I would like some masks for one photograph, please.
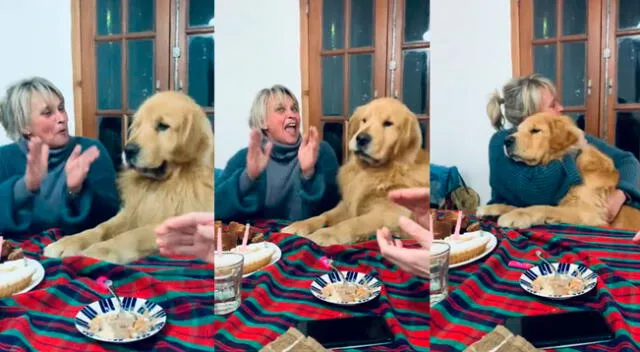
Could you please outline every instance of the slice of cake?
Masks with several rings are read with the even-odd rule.
[[[484,231],[475,231],[461,234],[457,237],[453,235],[449,236],[444,239],[450,246],[450,266],[473,258],[484,252],[490,240],[490,236]]]
[[[10,242],[6,241],[0,236],[0,264],[6,261],[10,261],[24,258],[24,254],[22,249],[17,246],[12,245]]]
[[[271,261],[272,257],[275,252],[275,249],[263,242],[264,243],[255,243],[249,244],[245,247],[240,245],[232,249],[230,252],[244,255],[243,274],[248,274],[267,266]]]
[[[2,298],[10,296],[25,289],[31,283],[33,274],[35,273],[35,269],[31,266],[27,266],[25,260],[21,259],[17,260],[9,261],[0,264],[0,298]]]

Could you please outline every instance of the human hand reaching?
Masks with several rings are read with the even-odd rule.
[[[418,223],[424,228],[429,228],[430,188],[405,188],[404,189],[400,189],[389,192],[388,198],[399,205],[409,209]]]
[[[381,252],[383,256],[406,272],[424,278],[428,278],[429,270],[430,249],[433,238],[433,233],[423,227],[419,224],[405,217],[400,217],[399,224],[401,229],[415,239],[422,248],[404,248],[401,241],[393,238],[391,232],[386,228],[379,229],[377,232],[377,239]]]
[[[213,213],[199,212],[194,212],[168,219],[155,229],[156,235],[156,242],[161,254],[169,256],[176,255],[193,256],[213,264],[214,256],[214,241],[215,223]]]

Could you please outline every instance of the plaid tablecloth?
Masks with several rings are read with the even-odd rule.
[[[269,221],[253,225],[264,229],[267,240],[276,244],[282,249],[282,259],[275,264],[244,279],[242,285],[242,303],[238,310],[228,316],[215,316],[215,351],[255,351],[275,339],[299,321],[327,319],[366,315],[377,315],[385,318],[395,338],[393,344],[367,348],[368,351],[427,351],[429,344],[429,294],[426,280],[416,278],[400,270],[381,256],[375,240],[352,246],[332,246],[323,248],[304,238],[275,232],[283,226],[285,222]],[[344,307],[327,304],[315,298],[309,290],[313,278],[329,272],[322,268],[317,260],[323,256],[333,257],[339,269],[367,272],[372,271],[384,285],[380,298],[360,306]]]
[[[497,236],[499,244],[491,254],[475,263],[451,270],[449,282],[451,286],[449,297],[431,309],[431,341],[432,351],[459,351],[481,338],[508,317],[524,315],[538,315],[591,308],[603,312],[615,335],[615,339],[608,343],[561,350],[566,351],[640,351],[640,251],[640,247],[629,240],[634,236],[631,232],[610,229],[557,225],[533,228],[525,231],[507,231],[497,227],[493,222],[483,222],[483,228]],[[534,252],[540,249],[553,261],[583,263],[600,276],[596,288],[587,295],[564,301],[547,300],[527,293],[519,286],[519,279],[524,270],[508,267],[508,262],[513,260],[535,264],[540,264]]]
[[[186,258],[168,258],[160,256],[151,256],[127,266],[116,265],[84,257],[73,257],[62,259],[41,258],[43,248],[61,236],[57,231],[53,230],[12,242],[21,242],[27,256],[40,261],[46,272],[44,280],[30,292],[0,300],[0,351],[41,351],[45,352],[68,351],[213,351],[213,266]],[[142,341],[128,344],[113,344],[98,342],[84,336],[77,331],[74,324],[74,317],[82,307],[104,297],[109,297],[108,292],[97,285],[94,280],[103,275],[109,277],[114,283],[117,294],[124,296],[133,296],[149,299],[163,307],[167,315],[167,324],[158,334]]]

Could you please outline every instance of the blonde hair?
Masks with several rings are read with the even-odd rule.
[[[505,119],[514,126],[519,125],[525,118],[539,112],[541,105],[541,91],[547,88],[553,95],[557,94],[555,86],[551,80],[539,74],[533,74],[528,76],[517,78],[513,78],[506,83],[502,89],[502,97],[497,90],[490,96],[487,106],[487,113],[494,128],[497,130],[503,129]],[[500,107],[504,104],[504,113]]]
[[[286,97],[288,97],[298,106],[298,100],[289,89],[282,85],[275,84],[273,87],[261,89],[254,99],[250,110],[249,123],[250,128],[255,129],[259,129],[261,130],[266,128],[266,120],[268,104],[270,98],[273,97],[279,102],[284,102]]]
[[[0,121],[9,138],[16,142],[22,136],[26,134],[28,128],[31,124],[31,102],[35,94],[50,103],[56,96],[64,104],[64,99],[62,93],[54,84],[42,77],[32,77],[34,78],[24,79],[12,85],[7,89],[6,94],[0,101]]]

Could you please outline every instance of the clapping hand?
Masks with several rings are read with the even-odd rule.
[[[246,162],[247,166],[247,174],[249,178],[253,180],[257,179],[267,166],[270,156],[272,148],[272,142],[267,142],[263,152],[261,145],[261,136],[259,131],[255,130],[251,130]]]
[[[48,158],[49,148],[47,144],[43,143],[39,137],[32,137],[28,143],[28,147],[27,162],[25,174],[25,183],[26,187],[29,191],[34,192],[38,190],[43,179],[46,175],[48,171]]]
[[[74,193],[78,193],[81,189],[82,185],[88,174],[91,165],[99,156],[99,151],[97,147],[93,146],[81,153],[81,146],[77,144],[74,148],[65,165],[65,170],[68,190]]]
[[[312,176],[315,170],[315,165],[318,157],[319,147],[319,137],[317,129],[315,127],[311,127],[308,133],[304,135],[303,139],[298,151],[298,158],[301,170],[304,177],[308,178]]]

